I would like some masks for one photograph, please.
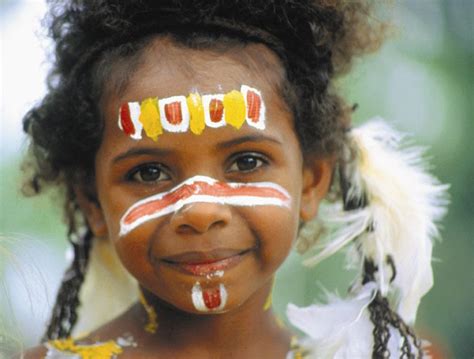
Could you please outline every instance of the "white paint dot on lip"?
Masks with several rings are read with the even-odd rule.
[[[222,278],[224,274],[224,271],[222,270],[217,270],[217,271],[207,274],[206,277],[207,279],[218,278]]]

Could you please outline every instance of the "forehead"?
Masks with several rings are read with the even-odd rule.
[[[184,95],[191,92],[208,93],[223,93],[239,88],[243,83],[263,91],[266,97],[273,95],[282,100],[274,104],[286,109],[286,105],[281,98],[280,91],[281,82],[284,76],[284,71],[277,56],[264,45],[254,43],[237,45],[225,49],[193,49],[179,44],[167,37],[157,37],[149,43],[141,53],[138,64],[130,74],[119,74],[112,72],[110,76],[127,77],[126,85],[120,93],[114,93],[113,89],[106,88],[104,92],[108,94],[105,103],[106,107],[112,107],[115,112],[123,102],[142,100],[149,97],[165,98],[177,95]],[[121,71],[121,67],[117,67],[117,71]]]
[[[127,84],[120,93],[109,94],[102,103],[106,120],[105,129],[105,143],[111,137],[122,142],[127,138],[117,127],[117,118],[120,106],[128,102],[141,101],[148,98],[158,98],[162,99],[177,96],[186,96],[191,93],[208,94],[223,94],[235,90],[240,91],[242,84],[260,90],[266,109],[266,123],[270,125],[279,122],[279,132],[288,131],[293,129],[292,117],[281,94],[280,88],[281,82],[284,77],[283,69],[276,55],[262,44],[249,44],[228,48],[224,50],[208,49],[193,49],[177,44],[168,38],[155,38],[145,49],[140,56],[138,64],[132,73],[127,75]],[[238,131],[242,134],[255,131],[244,126]],[[230,134],[235,133],[222,127],[221,132]],[[111,76],[124,76],[112,72]]]

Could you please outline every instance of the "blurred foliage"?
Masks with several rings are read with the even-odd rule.
[[[355,117],[356,124],[378,114],[391,121],[396,127],[413,134],[417,143],[431,147],[429,154],[433,172],[442,182],[450,184],[451,204],[449,214],[443,222],[441,234],[443,238],[434,248],[434,270],[435,286],[421,303],[417,327],[423,334],[457,358],[472,358],[474,354],[473,334],[474,330],[474,273],[473,269],[474,243],[471,236],[474,231],[474,186],[470,183],[474,177],[473,135],[474,131],[474,84],[473,0],[447,1],[402,1],[393,8],[399,32],[379,54],[363,61],[341,85],[348,99],[360,105]],[[66,248],[65,228],[61,223],[61,202],[45,198],[25,199],[17,192],[22,178],[18,168],[19,158],[0,158],[0,234],[14,237],[30,235],[48,239],[48,243],[62,251]],[[301,305],[310,304],[315,298],[322,299],[321,285],[330,290],[338,290],[343,295],[352,276],[343,269],[342,256],[336,256],[311,271],[302,267],[297,255],[292,255],[279,275],[276,285],[275,306],[280,316],[284,317],[284,309],[288,301]],[[64,266],[64,258],[51,258],[60,267]],[[0,262],[0,274],[4,273],[5,262]],[[0,317],[8,314],[0,308]]]

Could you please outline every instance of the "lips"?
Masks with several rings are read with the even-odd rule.
[[[223,272],[232,268],[241,262],[246,254],[250,253],[250,250],[242,250],[218,249],[213,251],[203,252],[188,252],[173,256],[162,258],[162,261],[167,264],[172,266],[181,271],[196,276],[207,276],[214,274],[221,276]]]

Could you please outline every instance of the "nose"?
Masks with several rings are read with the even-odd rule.
[[[213,228],[224,227],[230,223],[232,216],[231,210],[229,206],[216,203],[208,203],[200,202],[186,205],[180,210],[173,214],[171,218],[170,223],[174,231],[181,234],[190,233],[196,233],[201,234],[207,232]]]

